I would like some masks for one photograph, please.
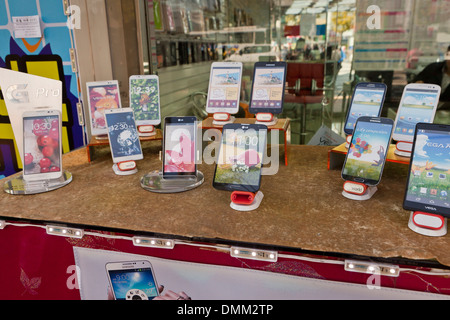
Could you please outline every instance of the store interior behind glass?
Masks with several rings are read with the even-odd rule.
[[[253,117],[246,110],[251,92],[251,85],[254,63],[258,61],[287,61],[288,69],[283,113],[278,118],[291,118],[291,144],[330,144],[315,138],[328,134],[345,137],[342,126],[345,119],[355,85],[360,82],[383,82],[388,88],[381,116],[394,119],[405,85],[414,81],[415,76],[430,63],[442,61],[450,43],[450,0],[383,0],[379,1],[359,0],[161,0],[156,1],[139,1],[136,10],[139,16],[141,43],[141,73],[158,75],[160,79],[162,117],[174,115],[196,115],[200,120],[207,117],[205,106],[208,88],[210,67],[213,61],[240,61],[244,65],[241,93],[241,107],[238,117]],[[449,123],[450,109],[438,107],[435,123]]]

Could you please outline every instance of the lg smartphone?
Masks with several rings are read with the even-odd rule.
[[[344,127],[344,132],[348,135],[352,135],[357,119],[362,116],[378,117],[381,115],[382,107],[384,102],[387,89],[386,85],[382,83],[358,83],[355,88],[347,115]]]
[[[53,110],[40,110],[38,111],[31,111],[23,113],[23,152],[24,156],[23,173],[23,180],[30,181],[56,179],[62,176],[62,158],[61,129],[62,125],[60,112]]]
[[[249,111],[254,114],[259,113],[266,113],[279,114],[282,112],[285,86],[287,65],[286,62],[256,62],[254,66],[254,70],[251,97],[249,107]]]
[[[106,121],[104,115],[104,110],[111,109],[121,108],[120,94],[118,81],[114,80],[110,81],[88,82],[86,83],[87,91],[89,116],[90,120],[91,132],[93,136],[102,135],[107,135]]]
[[[441,89],[438,85],[419,83],[421,84],[409,84],[405,86],[396,116],[393,135],[393,139],[397,141],[403,141],[412,142],[414,137],[415,127],[418,122],[429,123],[433,123],[436,110],[439,100]]]
[[[136,124],[133,111],[131,108],[121,108],[119,109],[113,109],[105,110],[105,117],[108,131],[108,136],[110,144],[111,152],[114,163],[133,160],[139,160],[143,159],[143,155],[140,142]]]
[[[129,77],[129,92],[130,106],[134,112],[136,124],[139,126],[142,125],[159,125],[161,121],[160,108],[159,76],[155,75],[134,75]]]
[[[209,87],[206,108],[207,113],[221,113],[219,112],[234,114],[239,111],[239,105],[241,85],[242,70],[243,66],[241,62],[213,62],[211,66]]]
[[[196,137],[197,121],[196,117],[189,116],[185,117],[166,117],[164,120],[164,131],[163,136],[164,140],[163,147],[163,178],[179,178],[185,176],[196,176],[197,172],[196,163]]]
[[[111,262],[106,264],[106,271],[110,287],[115,300],[151,300],[159,295],[158,287],[153,268],[150,262],[145,260],[139,261]]]
[[[413,141],[413,146],[406,189],[403,205],[405,210],[419,211],[438,214],[450,219],[450,199],[448,193],[450,189],[450,125],[433,124],[425,123],[417,123]]]
[[[380,182],[387,154],[390,144],[393,125],[393,120],[388,118],[376,117],[364,117],[359,117],[352,135],[352,139],[348,150],[342,171],[342,179],[357,182],[365,184],[369,186],[375,186]]]
[[[267,133],[267,126],[258,124],[242,124],[234,123],[224,125],[223,129],[222,138],[214,175],[213,184],[214,188],[221,190],[257,192],[260,187],[262,164],[266,145]]]

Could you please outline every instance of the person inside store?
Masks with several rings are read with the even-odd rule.
[[[412,82],[417,83],[427,83],[439,85],[441,88],[440,102],[437,109],[444,110],[450,110],[450,45],[449,45],[445,54],[444,61],[432,63],[427,66],[416,76]]]

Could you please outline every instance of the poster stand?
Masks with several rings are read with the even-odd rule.
[[[194,176],[186,176],[179,178],[174,178],[164,179],[162,171],[154,171],[146,174],[141,178],[140,183],[142,188],[149,191],[157,193],[177,193],[186,191],[191,190],[201,185],[204,181],[204,176],[202,172],[197,170],[197,174]]]
[[[61,177],[56,179],[52,179],[35,181],[27,181],[23,180],[23,175],[16,176],[10,179],[5,182],[3,187],[5,192],[12,195],[20,195],[35,194],[47,192],[58,189],[68,184],[72,181],[72,174],[66,170],[64,170]]]

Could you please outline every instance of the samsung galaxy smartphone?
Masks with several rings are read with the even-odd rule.
[[[403,206],[405,210],[419,211],[437,214],[450,218],[450,199],[448,194],[450,190],[450,125],[419,123],[416,126],[413,142],[413,146],[406,189]]]
[[[409,84],[405,86],[396,116],[393,135],[393,140],[400,141],[412,142],[414,137],[415,127],[418,122],[429,123],[433,123],[436,110],[439,100],[441,89],[438,85],[418,83],[420,84]]]
[[[258,124],[242,124],[235,123],[224,125],[223,130],[221,143],[216,165],[213,182],[214,187],[221,190],[257,192],[260,188],[261,174],[264,152],[265,152],[267,136],[267,126]]]
[[[157,125],[161,123],[160,106],[159,77],[156,75],[134,75],[129,77],[129,92],[130,106],[134,112],[136,124],[139,126],[144,125]]]
[[[241,62],[213,62],[211,66],[210,75],[210,79],[207,99],[206,110],[209,113],[217,113],[224,112],[222,113],[234,114],[239,111],[239,106],[241,85],[242,69],[243,66]]]
[[[179,178],[185,176],[196,176],[197,172],[196,163],[196,137],[197,121],[196,117],[188,116],[184,117],[166,117],[164,120],[164,132],[163,136],[164,140],[163,147],[163,178]]]
[[[120,98],[119,85],[117,80],[110,80],[112,81],[86,82],[88,102],[91,132],[93,136],[107,135],[106,121],[104,115],[104,110],[111,109],[121,108],[121,102]]]
[[[358,118],[362,116],[380,117],[387,89],[386,85],[382,83],[364,83],[358,83],[355,87],[350,105],[347,115],[344,127],[344,132],[348,135],[352,134]]]
[[[143,155],[133,111],[131,108],[121,108],[119,109],[113,109],[105,110],[105,117],[108,131],[108,136],[110,144],[111,152],[114,163],[133,160],[139,160],[143,159]]]
[[[110,286],[115,300],[151,300],[158,296],[159,294],[158,286],[152,266],[150,262],[145,260],[138,260],[140,261],[112,262],[106,264],[106,271]]]
[[[259,113],[265,113],[278,114],[282,112],[285,87],[287,66],[286,62],[256,62],[254,66],[254,70],[251,96],[249,106],[249,111],[254,114]]]
[[[62,125],[60,112],[53,110],[40,110],[38,111],[31,111],[23,113],[23,152],[24,156],[23,171],[23,180],[30,181],[56,179],[62,176],[62,158],[61,129]]]
[[[343,167],[342,172],[342,178],[345,180],[363,183],[369,186],[375,186],[380,182],[385,162],[390,144],[393,125],[393,120],[388,118],[376,117],[364,117],[358,118],[352,137]]]

